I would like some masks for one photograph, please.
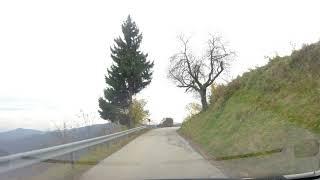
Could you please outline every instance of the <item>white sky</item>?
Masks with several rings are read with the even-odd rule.
[[[153,82],[138,96],[146,98],[152,119],[158,121],[167,116],[181,122],[185,115],[185,105],[194,100],[194,96],[190,94],[184,94],[184,90],[176,88],[172,82],[166,78],[169,57],[177,51],[178,45],[177,36],[182,33],[192,36],[192,42],[196,47],[196,53],[201,54],[201,49],[210,33],[219,33],[229,45],[238,54],[231,70],[229,79],[247,70],[267,63],[265,56],[272,56],[276,53],[281,55],[288,54],[292,48],[292,44],[296,44],[297,49],[303,43],[308,43],[318,41],[320,36],[319,11],[320,3],[316,1],[273,1],[269,0],[263,1],[206,1],[202,0],[188,1],[159,1],[117,1],[85,1],[77,0],[73,1],[61,0],[49,1],[41,0],[37,1],[31,0],[2,0],[0,6],[0,130],[19,127],[43,129],[52,128],[52,124],[57,124],[63,121],[78,120],[75,116],[82,108],[85,112],[97,112],[98,107],[97,100],[102,94],[105,87],[104,76],[106,69],[111,63],[109,47],[113,44],[113,39],[122,33],[120,26],[129,13],[144,35],[142,49],[149,54],[149,58],[155,62]]]

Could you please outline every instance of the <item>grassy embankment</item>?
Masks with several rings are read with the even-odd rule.
[[[245,73],[228,84],[215,87],[211,99],[211,104],[208,110],[197,115],[185,121],[180,129],[180,133],[189,138],[192,142],[196,144],[210,157],[219,160],[226,160],[221,162],[222,166],[230,173],[236,176],[254,176],[300,172],[311,168],[310,161],[294,158],[292,154],[292,144],[312,138],[317,136],[320,131],[320,42],[315,44],[304,46],[301,50],[295,51],[289,56],[272,58],[268,64]],[[280,148],[284,150],[280,153],[276,153],[269,155],[262,156],[264,152],[276,150]],[[256,157],[246,158],[240,154],[251,154],[249,153],[258,155]],[[231,156],[239,158],[231,160],[227,160]]]

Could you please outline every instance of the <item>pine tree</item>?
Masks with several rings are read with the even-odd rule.
[[[147,60],[148,55],[139,50],[142,39],[142,35],[134,22],[129,15],[126,20],[122,25],[122,29],[123,37],[119,37],[114,40],[115,42],[114,46],[110,48],[111,52],[111,57],[114,62],[112,66],[107,70],[107,74],[105,78],[106,83],[108,86],[104,91],[104,98],[99,98],[99,105],[100,109],[99,111],[101,118],[114,122],[119,120],[121,124],[126,124],[131,128],[133,125],[132,119],[129,115],[128,110],[132,102],[132,96],[138,93],[150,83],[152,78],[152,70],[154,63]]]

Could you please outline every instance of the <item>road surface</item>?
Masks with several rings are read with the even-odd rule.
[[[176,132],[177,128],[162,128],[160,129],[153,129],[135,139],[121,149],[102,161],[98,164],[86,172],[81,178],[81,180],[94,180],[129,179],[152,179],[187,178],[210,178],[219,177],[217,178],[225,177],[221,171],[203,158],[201,155],[191,148],[189,144],[180,136]]]

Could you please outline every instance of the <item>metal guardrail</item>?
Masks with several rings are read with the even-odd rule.
[[[46,148],[20,153],[0,157],[0,173],[2,173],[21,168],[41,162],[49,159],[54,157],[63,156],[61,155],[71,154],[71,161],[74,162],[74,152],[90,147],[95,145],[113,140],[147,128],[146,126],[139,127],[123,131],[107,135],[89,139],[74,142]]]

